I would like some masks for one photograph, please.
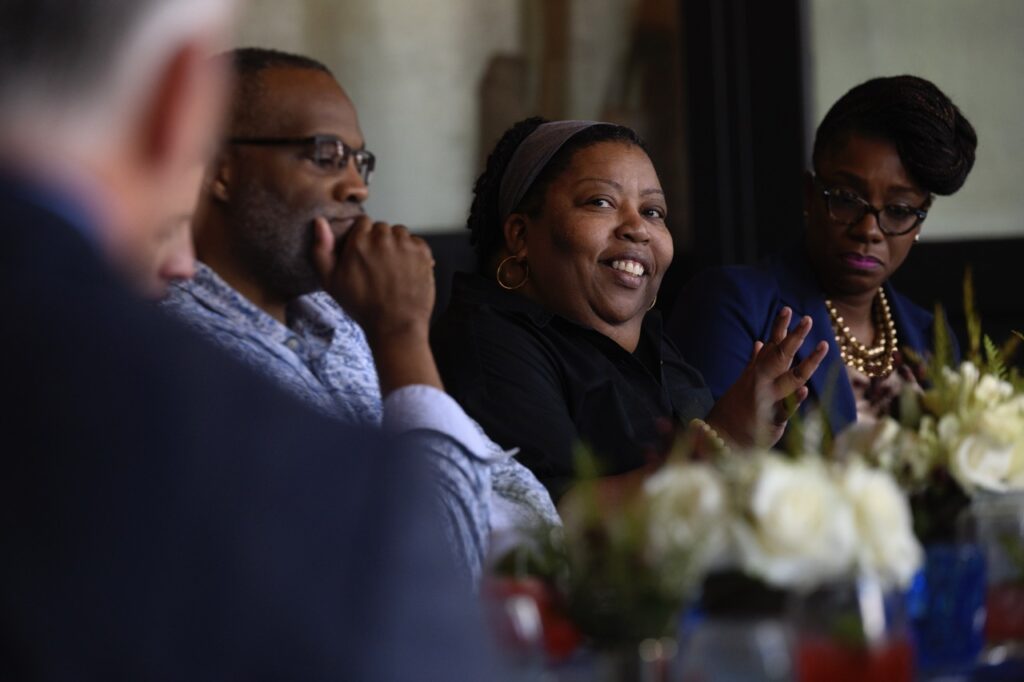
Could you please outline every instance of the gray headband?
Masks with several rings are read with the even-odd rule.
[[[571,120],[549,122],[541,125],[523,140],[513,154],[506,168],[499,187],[499,217],[502,222],[512,213],[538,176],[564,144],[576,134],[587,128],[598,125],[613,125],[594,121]]]

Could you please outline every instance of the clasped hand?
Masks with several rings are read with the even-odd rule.
[[[324,288],[363,329],[373,353],[382,395],[386,395],[404,386],[423,385],[444,389],[429,346],[429,321],[435,300],[434,261],[429,246],[402,226],[393,226],[361,216],[351,228],[340,247],[326,220],[319,218],[315,221],[316,234],[313,252],[313,258]]]
[[[435,299],[435,288],[433,270],[434,261],[429,247],[424,240],[411,234],[404,226],[372,221],[365,215],[358,218],[340,244],[324,218],[316,218],[313,258],[324,288],[365,331],[372,344],[374,340],[397,335],[422,334],[425,338],[429,331],[429,322]]]

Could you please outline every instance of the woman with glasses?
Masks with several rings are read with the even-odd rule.
[[[553,121],[534,118],[520,122],[501,137],[476,185],[468,224],[478,255],[478,274],[461,274],[454,283],[451,304],[432,330],[432,346],[446,388],[499,444],[520,449],[519,460],[533,471],[557,501],[575,481],[574,447],[581,441],[591,446],[610,488],[641,482],[648,465],[656,465],[673,426],[696,428],[704,445],[713,448],[721,437],[745,446],[757,440],[774,442],[781,436],[789,404],[806,398],[805,382],[825,354],[825,344],[795,364],[791,360],[810,330],[810,320],[795,320],[789,334],[791,311],[782,310],[761,353],[748,348],[746,369],[737,376],[736,386],[713,402],[701,377],[664,337],[658,312],[651,312],[663,275],[673,256],[672,238],[666,226],[667,205],[656,170],[636,132],[620,126],[586,121]]]
[[[747,365],[750,345],[768,337],[774,317],[783,306],[814,319],[814,327],[796,357],[806,357],[820,340],[828,343],[829,353],[808,383],[812,400],[821,404],[835,431],[856,420],[871,420],[889,409],[889,403],[905,382],[915,380],[900,349],[911,349],[919,355],[929,351],[933,337],[933,316],[896,292],[888,281],[905,260],[917,239],[936,195],[951,195],[962,186],[975,160],[976,135],[973,127],[946,95],[930,82],[912,75],[872,79],[850,90],[832,106],[817,130],[813,150],[813,170],[805,177],[805,233],[801,242],[762,267],[729,267],[702,273],[681,293],[668,332],[706,379],[714,395],[726,390]]]

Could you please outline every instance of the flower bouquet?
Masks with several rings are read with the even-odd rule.
[[[720,455],[716,466],[728,505],[720,519],[722,539],[717,565],[756,581],[767,589],[789,595],[795,608],[796,646],[793,662],[798,679],[846,679],[910,680],[912,669],[909,645],[900,631],[898,606],[889,595],[908,584],[921,563],[922,550],[914,536],[908,502],[890,474],[858,458],[829,462],[816,452],[791,457],[769,449]],[[764,675],[770,666],[766,660],[759,668],[727,671],[733,673]]]
[[[565,526],[541,531],[532,541],[516,548],[499,562],[494,571],[502,577],[543,582],[548,592],[544,600],[554,605],[559,616],[570,621],[580,640],[601,651],[634,647],[645,640],[675,636],[679,614],[699,584],[708,552],[712,526],[724,501],[701,486],[711,474],[700,466],[682,473],[670,482],[659,475],[645,482],[640,475],[625,481],[613,500],[608,497],[609,488],[597,477],[593,458],[584,450],[577,455],[580,471],[587,471],[560,506]],[[675,498],[661,493],[665,485],[679,486],[683,494]],[[555,659],[570,652],[570,648],[548,649]]]
[[[910,497],[916,534],[928,547],[928,565],[923,578],[928,592],[939,596],[920,609],[941,609],[930,617],[921,613],[920,644],[947,662],[973,657],[982,646],[982,634],[976,625],[985,602],[984,563],[988,563],[987,621],[1001,631],[997,638],[989,626],[989,643],[1012,636],[1024,644],[1024,616],[1014,616],[1024,605],[1024,506],[1024,404],[1024,382],[1005,362],[1015,344],[1000,348],[981,332],[968,277],[964,284],[970,346],[965,361],[955,364],[941,307],[936,312],[935,354],[925,366],[925,389],[904,390],[898,402],[898,413],[872,424],[856,424],[838,436],[835,449],[839,456],[862,458],[892,473]],[[1016,520],[1016,532],[997,532],[994,527],[1011,528]]]
[[[859,579],[880,586],[880,591],[906,585],[917,570],[923,553],[913,534],[909,506],[891,474],[860,459],[832,463],[815,453],[795,457],[768,450],[718,453],[708,458],[697,458],[685,437],[660,470],[642,478],[614,504],[608,504],[595,477],[580,483],[574,496],[562,505],[565,527],[528,549],[517,550],[498,566],[505,574],[531,576],[549,586],[552,601],[594,649],[619,649],[652,639],[675,636],[686,603],[697,596],[707,575],[738,574],[775,592],[807,594],[836,585],[855,585]],[[886,614],[880,611],[872,624],[846,611],[822,630],[873,652],[886,636]],[[718,593],[713,599],[738,602],[746,596]]]

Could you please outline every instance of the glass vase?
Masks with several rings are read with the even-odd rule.
[[[912,682],[914,678],[914,656],[907,627],[905,601],[901,593],[884,591],[878,583],[870,580],[861,580],[854,583],[829,586],[794,600],[792,617],[796,638],[794,658],[795,678],[800,682],[858,682],[866,679],[875,682]]]
[[[622,646],[615,649],[599,652],[596,656],[594,675],[586,679],[598,682],[674,682],[678,647],[674,637],[646,639],[634,645]]]
[[[706,616],[694,625],[692,631],[686,639],[681,655],[680,682],[704,682],[710,680],[718,682],[747,682],[751,680],[770,682],[788,682],[793,679],[791,656],[792,637],[788,625],[782,617],[754,616],[741,617],[733,616]]]
[[[682,643],[679,679],[683,682],[745,682],[749,680],[762,680],[768,682],[787,682],[793,679],[793,669],[791,656],[792,634],[786,615],[786,594],[759,581],[734,571],[722,571],[706,578],[699,607],[689,612],[681,627]]]
[[[987,586],[985,598],[986,616],[984,631],[985,646],[982,660],[989,662],[1002,662],[1009,659],[1024,659],[1024,494],[1001,494],[980,497],[973,502],[970,510],[971,528],[984,553],[987,570]]]
[[[953,674],[970,673],[984,645],[985,600],[985,560],[981,547],[965,540],[961,542],[925,546],[925,562],[912,584],[908,597],[908,603],[918,667],[925,674]]]

